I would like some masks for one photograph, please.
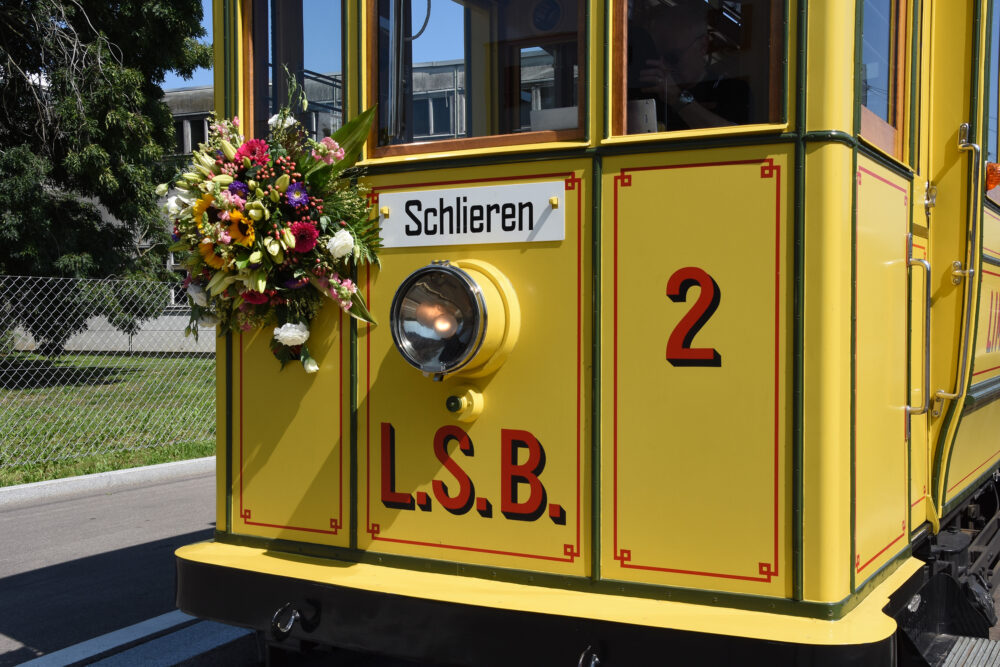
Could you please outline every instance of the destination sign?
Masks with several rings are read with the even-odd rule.
[[[379,211],[383,247],[416,247],[477,244],[518,243],[561,241],[565,239],[565,180],[554,181],[399,192],[383,192],[379,194]]]

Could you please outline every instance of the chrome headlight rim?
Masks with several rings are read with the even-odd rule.
[[[469,274],[448,260],[439,260],[415,270],[404,279],[396,290],[390,308],[390,330],[394,344],[401,355],[410,365],[426,374],[439,377],[457,372],[466,366],[474,359],[481,349],[488,323],[488,309],[481,287]],[[412,343],[402,330],[403,320],[399,316],[400,308],[404,297],[421,277],[430,273],[444,273],[457,278],[470,295],[475,317],[473,341],[458,360],[444,368],[439,361],[432,364],[418,362]]]

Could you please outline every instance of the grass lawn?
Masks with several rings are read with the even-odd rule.
[[[53,359],[27,354],[0,357],[0,486],[206,456],[214,453],[215,427],[215,358],[68,354]]]

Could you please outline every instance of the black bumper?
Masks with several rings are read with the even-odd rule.
[[[177,607],[198,617],[263,631],[269,640],[277,640],[271,623],[277,611],[290,603],[303,617],[291,627],[290,638],[436,665],[502,666],[519,665],[570,666],[591,664],[585,653],[596,654],[602,667],[651,664],[732,665],[894,665],[895,637],[870,644],[841,646],[796,644],[714,634],[683,631],[557,615],[444,602],[364,590],[185,560],[177,557]],[[288,610],[278,620],[287,623]]]

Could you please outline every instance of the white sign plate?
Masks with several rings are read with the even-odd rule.
[[[383,192],[379,194],[379,212],[383,247],[421,247],[430,246],[561,241],[565,239],[565,180],[544,182],[466,187],[404,192]]]

